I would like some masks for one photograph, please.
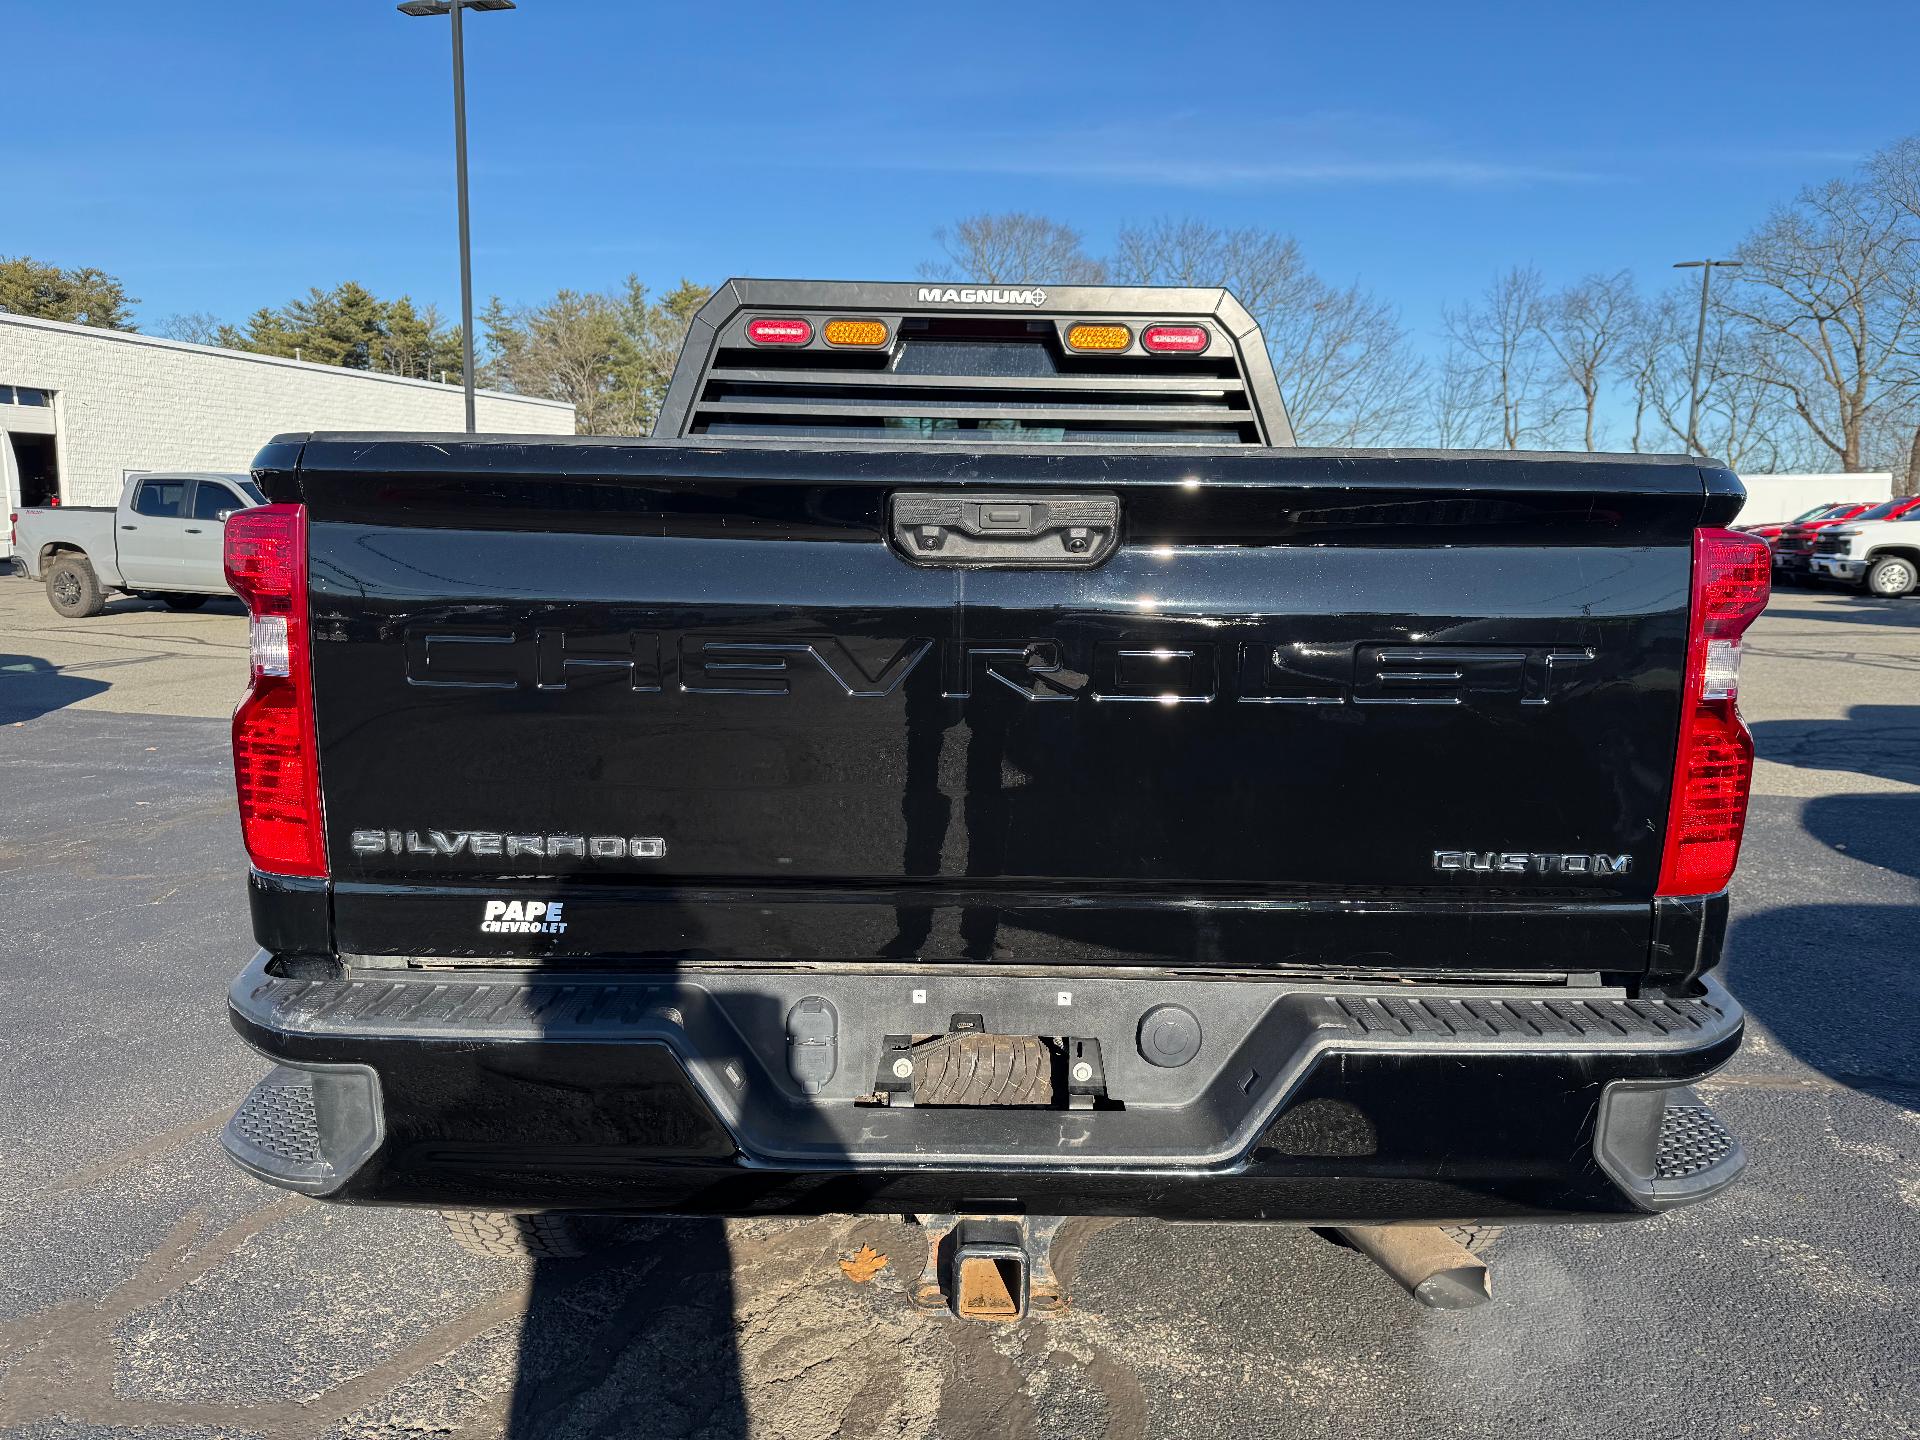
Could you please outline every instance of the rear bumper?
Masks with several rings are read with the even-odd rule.
[[[341,1201],[493,1208],[712,1214],[1007,1211],[1338,1223],[1635,1215],[1703,1198],[1730,1183],[1744,1163],[1739,1148],[1683,1088],[1726,1062],[1740,1043],[1739,1007],[1710,980],[1695,998],[1655,1001],[1539,987],[1330,985],[1291,981],[740,970],[656,975],[400,970],[313,981],[274,975],[264,953],[232,986],[234,1026],[277,1065],[226,1129],[228,1152],[261,1180]],[[1062,1035],[1098,1040],[1108,1093],[1123,1109],[897,1108],[870,1103],[888,1035],[941,1033],[955,1014],[977,1014],[997,1033]],[[1149,1064],[1137,1045],[1144,1013],[1164,1004],[1183,1008],[1201,1032],[1199,1053],[1179,1067]],[[826,1000],[834,1017],[828,1062],[789,1063],[788,1020],[797,1002]],[[793,1075],[828,1076],[809,1095]]]

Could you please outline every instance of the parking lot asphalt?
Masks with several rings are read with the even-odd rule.
[[[1472,1436],[1907,1436],[1920,1427],[1920,1063],[1920,603],[1786,590],[1750,634],[1742,697],[1762,754],[1726,969],[1752,1021],[1741,1058],[1703,1088],[1751,1154],[1746,1179],[1715,1202],[1644,1223],[1511,1229],[1495,1253],[1495,1301],[1465,1314],[1421,1311],[1358,1257],[1298,1230],[1125,1221],[1081,1224],[1068,1246],[1069,1311],[1055,1320],[997,1329],[914,1312],[903,1298],[921,1251],[913,1230],[888,1219],[641,1224],[604,1260],[492,1266],[457,1252],[428,1213],[336,1209],[256,1185],[223,1161],[217,1128],[265,1067],[227,1028],[223,990],[250,952],[224,722],[244,678],[245,622],[231,601],[186,616],[127,600],[92,621],[63,621],[25,581],[0,579],[0,1340],[0,1436],[40,1439],[135,1434],[160,1440],[392,1436]],[[865,1242],[890,1258],[875,1279],[855,1285],[835,1263]]]

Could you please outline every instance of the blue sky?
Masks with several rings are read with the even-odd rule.
[[[1899,67],[1920,50],[1920,4],[1666,4],[1045,4],[946,6],[859,3],[660,5],[608,0],[520,0],[520,10],[469,18],[469,88],[478,294],[536,301],[558,289],[746,274],[892,279],[913,274],[940,222],[984,209],[1036,209],[1080,226],[1098,251],[1122,223],[1168,215],[1285,229],[1329,280],[1358,281],[1397,303],[1418,335],[1438,329],[1441,305],[1479,290],[1499,267],[1531,261],[1554,280],[1627,266],[1649,284],[1666,284],[1668,261],[1725,249],[1799,186],[1834,175],[1920,122]],[[146,324],[183,310],[233,316],[348,277],[455,311],[447,22],[399,17],[390,0],[176,0],[168,5],[89,1],[8,6],[0,130],[10,140],[0,207],[0,252],[107,268],[126,279]]]

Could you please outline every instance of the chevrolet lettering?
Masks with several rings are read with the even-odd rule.
[[[412,626],[405,635],[406,678],[411,685],[477,689],[525,689],[551,694],[610,684],[641,695],[792,696],[811,686],[852,699],[877,700],[902,694],[918,671],[947,699],[965,699],[984,683],[1031,700],[1167,700],[1260,704],[1451,705],[1480,702],[1546,706],[1576,684],[1595,657],[1593,647],[1567,644],[1465,645],[1194,640],[1181,631],[1123,641],[1086,637],[958,640],[920,636],[876,641],[856,636],[715,636],[646,630],[575,632],[557,628],[463,626],[457,629]]]

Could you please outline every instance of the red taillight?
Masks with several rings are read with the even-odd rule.
[[[798,345],[807,343],[812,337],[812,325],[806,320],[792,317],[768,318],[751,319],[746,328],[747,338],[756,345]]]
[[[1210,343],[1210,333],[1204,325],[1151,325],[1142,332],[1141,343],[1146,350],[1156,352],[1194,353],[1206,351]]]
[[[314,877],[327,875],[311,689],[306,570],[306,515],[304,506],[279,504],[240,511],[226,520],[224,560],[227,579],[250,612],[250,684],[234,715],[232,732],[238,801],[245,844],[254,867],[269,873]]]
[[[1737,706],[1740,636],[1766,607],[1770,591],[1770,559],[1766,544],[1756,538],[1727,530],[1701,529],[1694,536],[1689,636],[1678,751],[1658,893],[1667,896],[1705,895],[1724,890],[1735,870],[1748,806],[1754,747]]]

